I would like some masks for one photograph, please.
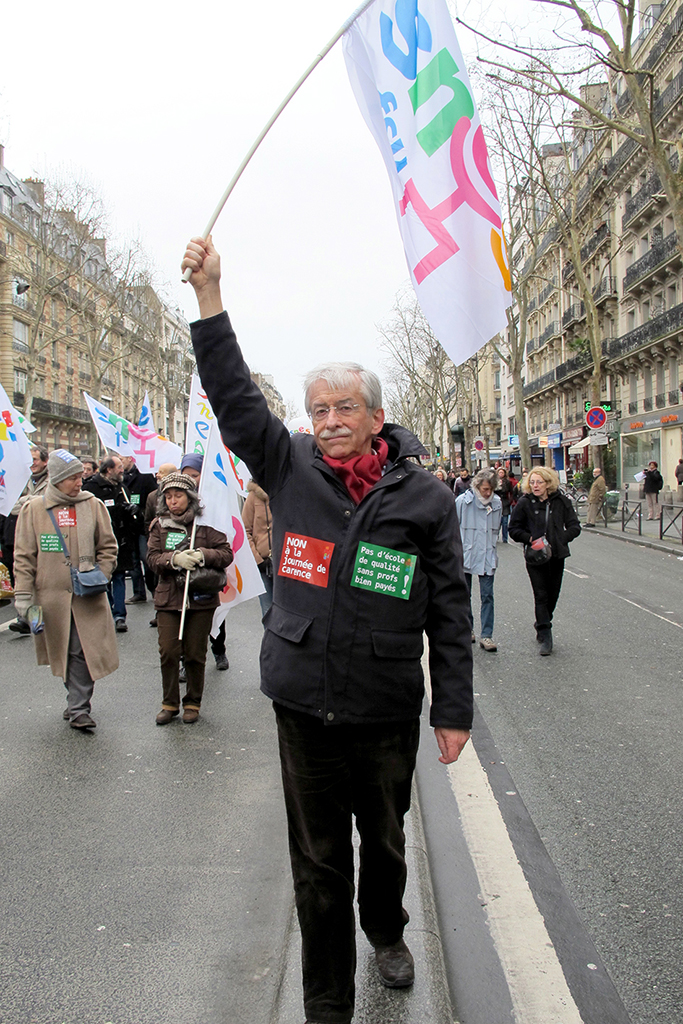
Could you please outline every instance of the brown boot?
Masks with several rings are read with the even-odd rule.
[[[195,708],[186,707],[183,714],[182,721],[187,724],[190,724],[196,722],[199,716],[199,710]]]
[[[163,708],[156,717],[156,725],[162,726],[171,722],[173,718],[179,714],[179,709],[171,709]]]

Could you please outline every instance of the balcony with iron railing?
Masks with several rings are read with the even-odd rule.
[[[552,385],[555,381],[555,369],[552,370],[540,377],[524,385],[523,390],[523,396],[525,399]]]
[[[680,392],[676,390],[668,391],[668,405],[675,405],[679,404],[683,396]]]
[[[635,415],[638,410],[638,401],[634,402],[630,402],[628,405],[628,415]]]
[[[562,319],[562,328],[565,329],[569,327],[572,323],[578,322],[584,319],[586,315],[584,302],[582,301],[577,303],[573,303],[564,313]]]
[[[656,202],[656,198],[660,197],[665,198],[661,194],[661,182],[658,174],[653,174],[639,190],[628,201],[625,206],[624,213],[622,217],[622,231],[625,231],[628,226],[637,218],[639,214],[644,213],[648,207]]]
[[[616,278],[612,277],[604,277],[596,287],[592,291],[594,299],[597,305],[609,298],[616,298],[618,290],[618,283]]]
[[[91,419],[89,412],[70,405],[49,401],[43,398],[38,397],[34,397],[32,404],[31,415],[46,417],[58,418],[64,420],[70,420],[78,422],[87,422]]]
[[[29,354],[30,350],[28,345],[23,342],[13,339],[12,344],[12,349],[17,352],[25,354]]]
[[[623,281],[623,288],[624,292],[644,283],[647,278],[670,263],[682,260],[676,231],[672,231],[668,236],[655,242],[647,252],[629,267]]]
[[[609,360],[620,357],[672,334],[683,332],[683,303],[669,309],[664,313],[650,320],[617,339],[612,339],[609,343]]]
[[[666,398],[666,393],[660,393],[655,396],[655,407],[659,409],[659,408],[663,408],[667,405]]]
[[[540,307],[556,290],[558,286],[557,280],[554,279],[543,289],[539,296],[538,302]]]
[[[535,311],[537,307],[537,299],[533,297],[529,302],[527,306],[527,315],[528,315]]]
[[[565,263],[562,270],[562,281],[564,285],[568,279],[575,274],[573,262],[570,260]]]
[[[7,254],[7,249],[6,244],[4,241],[0,241],[0,257],[5,258],[6,258]]]
[[[598,248],[602,243],[609,240],[610,236],[610,231],[609,226],[605,223],[600,226],[587,241],[580,251],[580,256],[582,263],[586,262],[589,258]]]
[[[527,340],[526,345],[526,350],[528,354],[534,351],[538,348],[538,341],[537,337],[532,337]]]
[[[643,400],[643,408],[645,412],[650,412],[653,408],[653,401],[651,397],[645,397]]]
[[[604,168],[606,179],[612,178],[628,161],[633,154],[640,148],[640,144],[634,139],[629,138],[620,146],[615,154],[605,163]]]
[[[559,321],[554,320],[547,325],[540,335],[538,341],[539,348],[543,346],[548,341],[553,338],[560,336]]]

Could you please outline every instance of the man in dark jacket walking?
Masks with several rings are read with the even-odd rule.
[[[358,899],[361,925],[373,946],[380,978],[387,987],[406,987],[414,981],[413,959],[402,937],[409,916],[402,905],[406,879],[404,817],[409,807],[424,690],[421,662],[424,630],[428,633],[432,695],[431,718],[444,765],[455,762],[468,739],[472,720],[472,661],[467,592],[456,511],[450,491],[409,459],[425,453],[418,440],[404,428],[384,423],[379,380],[356,364],[329,364],[310,373],[305,381],[306,401],[315,433],[290,436],[251,379],[221,301],[219,257],[210,241],[192,240],[182,265],[190,268],[202,319],[191,326],[199,372],[226,443],[247,463],[257,484],[269,494],[272,513],[273,604],[266,615],[261,656],[261,690],[273,700],[276,715],[296,900],[302,936],[305,1011],[309,1024],[348,1024],[354,1012],[355,937],[352,814],[362,838]]]
[[[143,519],[149,494],[157,490],[157,481],[153,473],[140,473],[133,456],[123,456],[122,461],[124,469],[123,488],[131,504],[138,506],[140,514]],[[133,594],[125,604],[143,603],[147,600],[145,584],[153,595],[156,575],[147,567],[146,559],[147,553],[147,540],[144,530],[138,534],[133,559],[133,567],[130,572]]]
[[[110,516],[114,533],[119,547],[117,564],[108,587],[108,593],[117,632],[127,632],[126,620],[125,587],[126,571],[130,571],[133,567],[139,529],[140,515],[138,508],[128,502],[123,492],[122,484],[124,471],[122,460],[117,455],[103,459],[98,472],[84,481],[82,490],[91,492],[103,502]]]

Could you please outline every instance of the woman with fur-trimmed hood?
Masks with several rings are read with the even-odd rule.
[[[182,473],[170,473],[160,484],[157,517],[151,524],[148,541],[148,565],[160,578],[154,594],[163,687],[162,708],[156,719],[157,725],[165,725],[178,715],[180,710],[179,673],[181,656],[186,670],[187,688],[183,703],[183,723],[193,723],[198,719],[202,699],[208,639],[215,610],[219,603],[219,592],[201,593],[190,590],[183,637],[179,640],[179,629],[184,597],[186,573],[200,566],[222,570],[232,562],[232,551],[225,534],[198,522],[195,535],[194,547],[189,549],[194,519],[200,517],[202,507],[193,479]]]

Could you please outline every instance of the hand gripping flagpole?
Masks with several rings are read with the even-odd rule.
[[[343,35],[357,19],[376,0],[365,0],[346,21],[327,44],[318,54],[278,107],[257,138],[242,161],[222,196],[205,229],[202,238],[208,238],[230,195],[250,161],[269,131],[285,108],[314,70]],[[188,267],[183,274],[182,281],[188,283],[194,270]]]

